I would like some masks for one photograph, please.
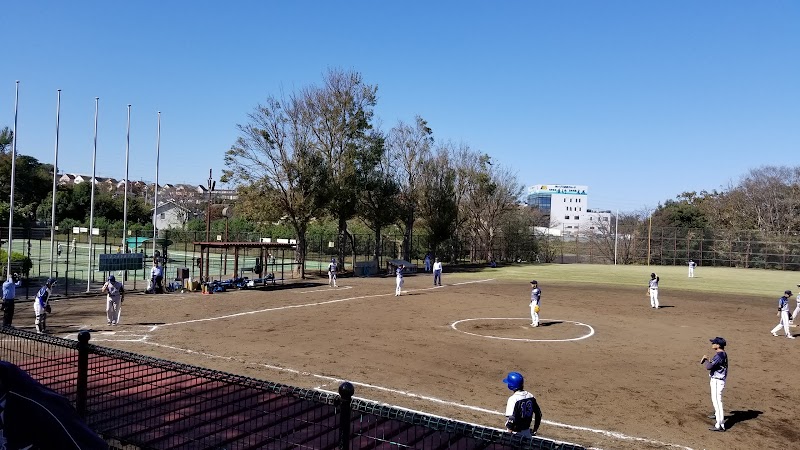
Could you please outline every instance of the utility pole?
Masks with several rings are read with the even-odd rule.
[[[208,187],[206,222],[206,243],[210,243],[210,217],[211,195],[215,185],[215,183],[212,179],[212,169],[209,169],[209,175],[207,187]],[[205,281],[208,282],[209,271],[210,263],[209,261],[210,257],[210,249],[206,249],[206,255],[202,255],[205,259]]]

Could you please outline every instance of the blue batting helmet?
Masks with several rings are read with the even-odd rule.
[[[56,281],[56,279],[54,278],[48,278],[46,281],[46,285],[53,285]]]
[[[524,381],[524,377],[518,372],[509,372],[505,379],[502,381],[507,384],[508,388],[513,391],[515,391],[523,388]]]
[[[109,275],[107,281],[111,282],[115,282],[115,276],[113,275]]]

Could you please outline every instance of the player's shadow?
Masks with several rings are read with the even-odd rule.
[[[754,410],[747,410],[745,411],[739,410],[733,411],[728,415],[726,416],[725,427],[726,429],[730,429],[734,427],[738,423],[757,418],[760,414],[764,413],[762,411]]]
[[[564,323],[561,321],[549,321],[547,322],[541,321],[539,324],[540,327],[546,327]]]
[[[668,308],[673,308],[676,306],[672,305],[659,305],[659,309]]]

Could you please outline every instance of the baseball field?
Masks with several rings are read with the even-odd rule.
[[[339,288],[327,287],[327,278],[314,278],[271,288],[204,295],[197,293],[155,295],[129,294],[123,304],[121,326],[106,326],[103,297],[66,299],[55,303],[47,324],[54,335],[75,338],[79,329],[92,329],[92,343],[297,386],[335,392],[341,379],[354,383],[358,397],[483,425],[501,427],[508,390],[501,381],[509,370],[523,373],[526,388],[536,396],[545,416],[539,435],[601,449],[716,449],[797,448],[800,435],[794,420],[795,407],[800,401],[800,363],[796,357],[800,341],[771,336],[770,329],[778,323],[777,300],[786,288],[796,291],[800,276],[790,272],[697,267],[694,278],[688,278],[686,267],[571,265],[522,265],[498,268],[445,269],[442,287],[434,287],[431,274],[407,275],[402,297],[394,297],[394,277],[339,278]],[[723,396],[728,432],[710,433],[712,407],[707,373],[699,363],[701,356],[712,354],[709,338],[724,336],[730,361],[729,377]],[[536,279],[543,292],[541,315],[544,327],[530,328],[529,280]],[[651,309],[646,294],[650,271],[660,275],[660,310]],[[32,329],[33,315],[25,303],[19,306],[14,325]]]

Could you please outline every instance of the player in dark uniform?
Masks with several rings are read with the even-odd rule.
[[[518,372],[509,372],[503,381],[513,393],[508,399],[505,412],[507,419],[505,426],[511,432],[525,437],[529,437],[536,434],[540,425],[542,417],[541,410],[534,396],[530,393],[524,390],[524,377]],[[533,429],[530,428],[533,421]]]
[[[710,360],[705,354],[701,359],[700,363],[704,365],[705,369],[709,371],[712,403],[714,407],[714,414],[708,417],[715,419],[715,426],[708,429],[712,431],[723,432],[725,431],[724,421],[725,423],[723,408],[722,393],[724,389],[728,371],[728,362],[727,353],[725,352],[726,340],[721,337],[716,337],[710,340],[712,347],[715,353]]]

